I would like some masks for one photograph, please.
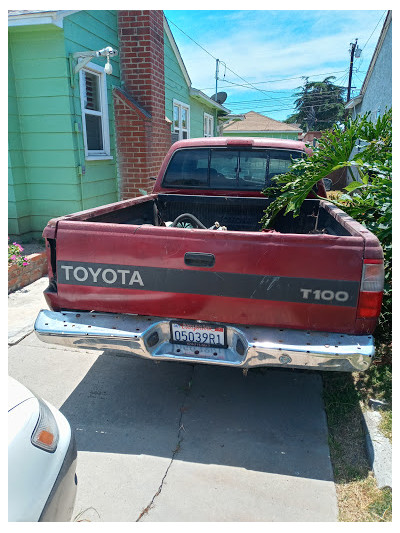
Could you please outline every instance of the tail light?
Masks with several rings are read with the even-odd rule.
[[[228,147],[229,146],[235,145],[240,146],[252,146],[254,145],[254,141],[253,139],[233,138],[229,138],[226,143]]]
[[[376,318],[379,316],[381,308],[383,294],[384,280],[384,269],[383,260],[366,259],[364,261],[359,298],[357,312],[357,318]]]

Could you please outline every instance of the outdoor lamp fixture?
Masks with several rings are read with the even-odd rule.
[[[112,66],[110,63],[110,57],[114,57],[118,55],[118,51],[114,49],[110,46],[108,46],[100,50],[94,51],[88,51],[76,52],[72,54],[72,58],[77,59],[78,62],[74,69],[74,74],[76,74],[84,67],[89,63],[92,58],[97,57],[106,57],[107,61],[104,70],[106,74],[112,74]]]

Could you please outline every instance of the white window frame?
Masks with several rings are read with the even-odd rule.
[[[187,133],[187,139],[191,138],[190,137],[190,105],[175,99],[173,99],[173,107],[172,120],[173,124],[172,125],[173,133],[178,133],[179,140],[183,140],[183,132],[186,131]],[[187,128],[185,129],[182,128],[182,108],[186,109],[187,113]],[[177,128],[175,127],[174,112],[174,108],[176,105],[179,109],[179,127]]]
[[[204,125],[204,137],[213,137],[214,135],[214,116],[207,113],[204,113],[203,123]]]
[[[90,62],[85,67],[80,70],[79,74],[81,107],[82,115],[82,128],[86,160],[96,160],[113,159],[111,155],[110,146],[108,107],[107,88],[106,74],[103,67]],[[86,122],[86,114],[101,116],[103,145],[103,150],[89,150],[87,145]],[[100,111],[86,110],[84,101],[86,88],[84,72],[86,71],[99,77],[99,87]]]

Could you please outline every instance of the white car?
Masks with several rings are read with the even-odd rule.
[[[8,505],[9,521],[27,522],[44,521],[70,521],[74,505],[77,487],[77,481],[75,472],[77,454],[74,435],[66,418],[54,407],[34,394],[15,379],[9,377],[8,412],[8,493],[9,501]]]

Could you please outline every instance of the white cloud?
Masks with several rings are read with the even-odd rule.
[[[273,79],[343,70],[348,67],[349,59],[348,48],[351,41],[357,36],[361,45],[368,39],[382,12],[360,11],[339,11],[277,12],[255,11],[238,11],[216,16],[216,13],[209,12],[209,30],[197,35],[196,26],[181,28],[243,78],[253,83]],[[171,25],[184,61],[194,86],[202,89],[215,86],[215,60]],[[266,89],[294,88],[301,84],[301,80],[287,80],[286,82],[266,84],[259,87]],[[370,41],[363,62],[366,71],[380,31],[380,26]],[[225,78],[238,83],[244,83],[227,70]],[[241,93],[244,89],[237,88],[229,93]],[[224,73],[224,65],[220,64],[220,78]],[[219,21],[219,31],[215,29]],[[213,93],[211,88],[207,93]]]

